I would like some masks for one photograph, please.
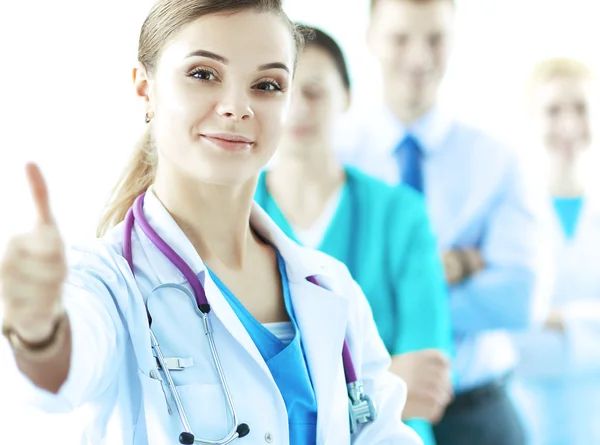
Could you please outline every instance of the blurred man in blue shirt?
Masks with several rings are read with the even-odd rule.
[[[371,21],[368,36],[370,49],[379,61],[383,77],[384,106],[376,112],[361,112],[360,121],[344,131],[346,142],[340,141],[339,156],[345,162],[392,183],[404,182],[424,194],[445,263],[456,342],[456,397],[435,429],[437,445],[520,445],[524,441],[522,427],[507,396],[506,383],[516,363],[516,355],[505,331],[522,329],[543,318],[546,283],[543,243],[544,225],[540,219],[541,197],[526,182],[515,154],[482,131],[458,122],[436,104],[439,86],[444,75],[450,51],[455,8],[453,0],[372,0]]]

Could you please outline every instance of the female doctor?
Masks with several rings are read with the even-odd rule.
[[[423,200],[408,186],[391,187],[353,168],[342,166],[335,156],[332,145],[334,126],[349,104],[350,88],[349,75],[341,48],[331,37],[319,29],[302,27],[305,34],[305,47],[299,57],[294,82],[290,113],[274,163],[260,176],[255,199],[287,235],[306,246],[317,248],[343,262],[364,291],[369,302],[380,334],[392,358],[392,370],[405,380],[408,391],[407,400],[403,415],[427,445],[435,443],[430,422],[436,422],[443,414],[452,392],[448,358],[452,341],[447,293],[442,265],[430,227]]]
[[[600,189],[597,180],[597,158],[592,139],[593,113],[592,74],[588,68],[579,61],[567,59],[549,59],[538,64],[534,69],[531,85],[531,106],[532,116],[548,169],[548,206],[553,224],[552,241],[556,248],[557,275],[551,300],[552,308],[543,328],[514,336],[521,355],[514,386],[514,394],[530,428],[530,445],[584,445],[600,443],[600,348],[600,276],[597,271],[600,260]]]
[[[39,216],[38,224],[31,232],[12,238],[1,264],[0,280],[3,308],[3,347],[10,348],[12,363],[2,367],[3,383],[18,385],[31,402],[47,411],[64,411],[85,405],[89,414],[85,444],[267,444],[418,444],[418,438],[399,420],[406,393],[402,381],[387,371],[391,362],[377,333],[367,301],[342,264],[324,254],[300,247],[285,236],[253,201],[258,175],[277,147],[289,103],[291,84],[301,40],[282,10],[281,0],[160,0],[152,8],[142,28],[139,41],[139,64],[133,75],[137,94],[145,101],[148,133],[116,190],[101,227],[104,237],[70,253],[73,263],[67,270],[62,242],[51,213],[45,184],[36,165],[28,165],[28,175]]]

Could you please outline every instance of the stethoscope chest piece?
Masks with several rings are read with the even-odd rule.
[[[347,386],[349,398],[349,404],[350,430],[351,434],[355,433],[360,425],[375,421],[377,417],[377,409],[375,404],[371,398],[365,393],[362,382],[358,381],[348,384]]]

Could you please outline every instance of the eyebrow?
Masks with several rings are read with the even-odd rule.
[[[185,58],[196,57],[205,57],[219,62],[223,64],[228,64],[229,60],[226,58],[215,53],[205,50],[197,50],[188,54]],[[281,69],[289,73],[290,73],[290,69],[283,63],[279,62],[273,62],[258,66],[258,71],[263,71],[271,69]]]
[[[271,69],[281,69],[289,73],[290,73],[290,69],[284,64],[279,62],[272,62],[274,63],[270,63],[264,64],[259,66],[259,71],[263,71]]]

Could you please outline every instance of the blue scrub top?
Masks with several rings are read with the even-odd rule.
[[[352,275],[364,292],[370,304],[379,333],[390,355],[429,348],[441,349],[451,356],[453,351],[451,321],[447,290],[441,259],[432,233],[423,198],[407,186],[392,187],[353,168],[348,167],[339,205],[318,249],[345,263]],[[293,229],[267,188],[265,172],[259,178],[255,200],[289,237],[298,241]],[[405,422],[415,430],[427,445],[435,444],[431,425],[419,418]]]
[[[553,202],[554,208],[561,223],[565,235],[567,239],[572,239],[575,233],[581,210],[583,203],[583,197],[575,197],[573,198],[553,198]]]
[[[317,429],[317,405],[315,395],[302,346],[301,335],[296,322],[290,296],[289,284],[283,259],[277,252],[280,275],[282,279],[283,294],[286,308],[294,329],[294,338],[287,346],[257,320],[243,305],[214,273],[209,270],[211,276],[255,343],[280,391],[287,409],[289,426],[290,445],[311,445],[316,444]]]

